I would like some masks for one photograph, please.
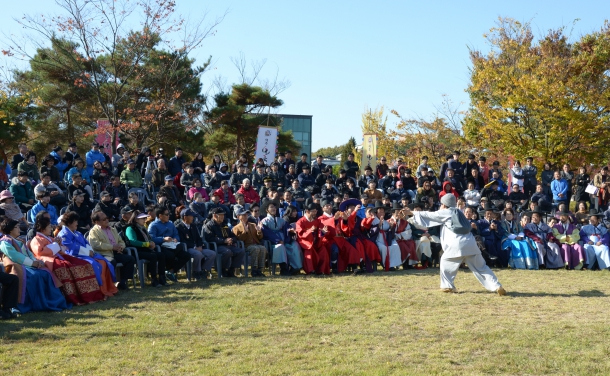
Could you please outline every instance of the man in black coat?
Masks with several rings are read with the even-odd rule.
[[[16,172],[18,169],[18,164],[26,159],[25,158],[25,157],[28,152],[28,149],[26,143],[22,143],[18,145],[19,153],[14,155],[13,156],[10,163],[11,170]]]
[[[350,178],[356,179],[356,175],[359,170],[359,165],[354,160],[354,155],[353,153],[349,153],[348,158],[348,160],[344,162],[343,168],[346,172],[347,177],[352,177]]]
[[[214,265],[216,257],[216,252],[203,248],[203,242],[198,230],[193,223],[196,215],[191,209],[185,209],[180,212],[181,219],[176,227],[182,243],[186,245],[188,253],[190,254],[193,259],[193,277],[196,279],[207,279],[209,273]]]
[[[235,268],[240,268],[243,263],[245,255],[245,250],[241,248],[237,247],[237,238],[233,233],[224,223],[225,212],[220,208],[215,208],[210,211],[212,219],[204,223],[203,230],[205,234],[206,241],[209,243],[215,243],[217,247],[217,258],[219,255],[222,259],[222,270],[221,272],[223,277],[235,277]]]
[[[95,207],[94,211],[102,211],[110,221],[112,226],[114,222],[120,221],[120,207],[117,205],[119,201],[118,197],[113,199],[111,195],[106,191],[102,191],[100,194],[100,200]]]

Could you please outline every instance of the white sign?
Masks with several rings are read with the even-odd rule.
[[[266,165],[270,165],[274,161],[277,151],[277,147],[278,129],[273,127],[264,127],[259,127],[257,140],[255,152],[255,159],[257,162],[259,158],[262,158]]]

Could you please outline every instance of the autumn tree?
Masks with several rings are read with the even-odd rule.
[[[391,129],[388,129],[387,123],[388,119],[384,112],[385,110],[383,106],[375,109],[370,109],[362,114],[362,123],[361,127],[363,135],[368,134],[377,134],[377,157],[379,158],[383,156],[391,160],[396,159],[404,149],[400,149],[398,144],[393,136]]]
[[[468,89],[472,106],[464,120],[464,130],[466,137],[474,143],[502,154],[522,158],[531,155],[541,161],[549,161],[554,164],[565,162],[579,163],[607,161],[608,153],[606,133],[609,127],[610,99],[607,89],[610,83],[607,73],[610,68],[610,25],[606,22],[600,30],[583,36],[572,43],[564,28],[550,30],[539,38],[535,38],[529,23],[521,23],[509,18],[501,18],[486,37],[492,49],[487,54],[474,49],[469,52],[472,64]]]
[[[199,47],[221,21],[222,16],[205,25],[203,19],[191,25],[182,17],[176,14],[174,1],[162,0],[144,0],[136,2],[128,0],[57,0],[56,2],[63,11],[61,15],[54,17],[41,17],[27,16],[17,22],[35,35],[27,39],[38,47],[43,47],[55,38],[72,42],[86,67],[79,72],[73,84],[92,90],[102,116],[108,118],[113,150],[119,133],[132,130],[146,123],[162,127],[165,120],[173,121],[176,93],[170,90],[152,99],[148,98],[144,110],[149,117],[142,119],[136,118],[130,99],[134,99],[134,86],[146,80],[157,79],[167,67],[181,68],[181,61],[194,49]],[[152,49],[164,42],[163,56],[170,61],[158,65],[160,71],[146,63]],[[28,49],[20,41],[12,40],[10,49],[4,52],[29,60],[35,57],[28,54]],[[161,81],[169,85],[176,85],[175,79]],[[174,73],[165,71],[166,77]],[[105,128],[97,132],[106,132]]]

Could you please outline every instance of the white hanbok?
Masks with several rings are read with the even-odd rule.
[[[384,220],[380,222],[376,217],[371,226],[379,226],[380,231],[377,237],[376,242],[382,258],[382,265],[385,266],[386,264],[386,258],[389,254],[389,267],[397,267],[402,265],[402,258],[400,248],[395,239],[393,239],[388,245],[387,240],[387,236],[386,232],[390,231],[391,226],[388,222]]]
[[[442,209],[435,212],[414,211],[413,221],[421,226],[429,227],[434,226],[441,225],[440,241],[444,252],[440,262],[441,284],[441,288],[450,288],[455,290],[454,280],[459,269],[460,264],[465,262],[478,280],[488,291],[497,291],[501,286],[492,270],[487,265],[481,254],[473,235],[470,232],[466,234],[458,234],[454,232],[448,227],[451,223],[452,211],[458,209]]]

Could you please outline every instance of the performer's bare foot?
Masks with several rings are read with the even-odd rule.
[[[502,296],[506,295],[506,291],[503,287],[499,287],[496,291],[498,294],[498,295]]]
[[[440,291],[446,293],[457,293],[457,290],[450,288],[441,288]]]

